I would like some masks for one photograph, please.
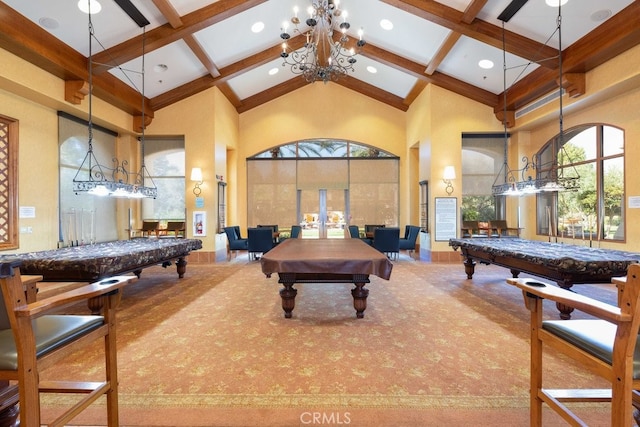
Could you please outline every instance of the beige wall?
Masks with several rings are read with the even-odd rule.
[[[185,140],[186,203],[187,213],[187,236],[193,236],[192,211],[205,211],[207,215],[207,234],[203,239],[203,251],[210,252],[219,249],[220,239],[216,239],[217,225],[217,184],[216,175],[224,176],[224,182],[230,182],[227,173],[226,150],[238,145],[238,114],[217,88],[213,88],[172,105],[156,112],[154,120],[148,129],[148,135],[183,135]],[[200,167],[203,172],[203,183],[200,187],[202,191],[200,197],[204,198],[204,208],[196,208],[193,191],[194,183],[189,180],[192,167]]]
[[[429,180],[429,226],[432,251],[438,252],[449,251],[448,242],[436,242],[434,231],[435,222],[434,205],[435,197],[448,197],[442,177],[445,166],[451,165],[455,167],[457,179],[452,182],[454,189],[451,197],[458,197],[458,208],[461,204],[461,135],[465,132],[494,132],[502,130],[500,122],[496,118],[491,108],[436,86],[429,85],[414,102],[408,111],[407,128],[407,147],[418,141],[420,145],[419,153],[420,163],[420,180]]]
[[[401,157],[401,170],[404,168],[407,153],[405,129],[405,113],[333,83],[324,84],[314,83],[242,114],[240,118],[240,142],[237,153],[238,183],[238,221],[242,228],[246,227],[247,198],[246,189],[246,158],[268,149],[288,142],[312,138],[341,138],[375,146]],[[400,181],[400,223],[405,224],[408,220],[408,176],[401,171]]]

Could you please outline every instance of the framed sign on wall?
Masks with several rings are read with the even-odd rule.
[[[457,217],[457,198],[453,197],[435,197],[435,241],[447,241],[451,238],[457,238],[457,226],[458,222]]]
[[[193,237],[202,237],[206,236],[206,211],[193,211]]]

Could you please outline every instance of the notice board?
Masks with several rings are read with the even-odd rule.
[[[457,238],[457,198],[453,197],[435,197],[435,241],[447,241],[451,238]]]

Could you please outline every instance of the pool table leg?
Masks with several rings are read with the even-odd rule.
[[[178,273],[179,278],[183,278],[186,271],[186,268],[187,262],[184,257],[179,257],[176,262],[177,273]]]
[[[556,302],[556,307],[559,312],[559,317],[563,320],[567,320],[571,319],[571,314],[574,310],[574,308],[568,305]],[[565,280],[557,282],[558,286],[564,289],[569,290],[573,292],[571,288],[574,284],[570,281],[565,279]]]
[[[292,311],[295,305],[295,298],[297,294],[297,290],[293,286],[295,282],[282,282],[283,287],[279,292],[281,297],[282,303],[282,307],[285,313],[284,316],[286,318],[292,318]]]
[[[356,288],[352,289],[352,293],[354,300],[354,307],[356,310],[356,318],[364,318],[364,312],[366,309],[367,302],[366,302],[369,290],[364,288],[365,283],[354,283]]]
[[[467,275],[467,279],[472,279],[473,273],[474,275],[475,262],[472,258],[468,257],[467,257],[464,262],[465,272]]]

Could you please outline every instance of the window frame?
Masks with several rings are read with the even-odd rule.
[[[624,129],[605,123],[588,123],[576,126],[566,131],[561,139],[558,133],[541,147],[539,151],[535,154],[536,164],[540,165],[537,170],[538,178],[546,175],[553,166],[557,166],[558,170],[578,169],[582,166],[593,165],[595,170],[595,181],[594,186],[596,194],[595,213],[595,230],[589,230],[587,239],[591,242],[595,241],[599,242],[604,241],[622,243],[626,242],[626,217],[624,209],[626,189],[625,146],[625,134]],[[605,184],[606,174],[604,163],[610,160],[622,158],[622,186],[620,223],[618,227],[622,229],[622,235],[618,237],[607,237],[605,230]],[[536,233],[550,238],[584,238],[584,231],[578,236],[574,233],[564,234],[560,228],[559,206],[559,195],[556,191],[551,193],[540,193],[536,195]],[[564,146],[571,141],[573,137],[591,129],[595,127],[595,152],[594,156],[584,160],[561,163],[558,159],[562,156]],[[606,154],[605,128],[611,128],[622,132],[622,147],[618,153]]]

